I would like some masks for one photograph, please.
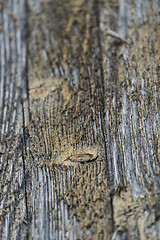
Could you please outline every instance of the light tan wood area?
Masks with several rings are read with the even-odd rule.
[[[5,240],[32,239],[36,240],[53,239],[57,240],[66,239],[72,240],[95,239],[129,240],[134,239],[160,239],[160,49],[160,2],[156,0],[137,1],[115,0],[107,1],[87,0],[0,0],[0,7],[0,239]]]

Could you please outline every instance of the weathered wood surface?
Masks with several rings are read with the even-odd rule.
[[[115,0],[110,1],[60,0],[0,0],[0,194],[0,239],[153,239],[160,239],[160,115],[160,1],[156,0],[137,1]]]

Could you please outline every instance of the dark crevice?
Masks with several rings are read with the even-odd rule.
[[[25,131],[26,133],[25,124],[24,108],[24,106],[22,102],[22,106],[23,122],[23,130],[22,141],[23,145],[22,150],[23,168],[24,177],[25,193],[25,198],[26,202],[25,200],[26,208],[26,215],[28,227],[27,232],[27,239],[29,240],[29,212],[28,207],[27,192],[27,169],[25,165],[25,161],[26,161],[28,155],[27,152],[26,139],[25,134],[26,136]]]
[[[29,231],[30,219],[28,205],[27,184],[28,186],[27,182],[29,181],[29,177],[26,165],[26,161],[29,156],[29,153],[27,149],[28,148],[27,144],[29,144],[29,134],[27,129],[25,125],[26,120],[25,117],[25,107],[22,98],[22,103],[21,101],[22,107],[23,125],[23,134],[22,141],[23,145],[22,150],[23,168],[24,177],[25,193],[26,214],[27,230],[26,235],[26,239],[30,240],[29,239]],[[28,33],[29,35],[28,26],[28,0],[25,0],[25,10],[24,27],[24,32],[22,32],[22,40],[25,42],[26,46],[26,55],[25,60],[26,60],[22,78],[22,93],[27,96],[27,100],[28,109],[26,109],[28,113],[28,117],[31,122],[31,116],[29,104],[29,93],[28,74]]]
[[[114,233],[115,229],[114,215],[114,213],[113,200],[114,196],[110,195],[110,211],[111,225],[111,229],[112,235]]]

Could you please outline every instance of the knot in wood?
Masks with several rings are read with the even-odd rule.
[[[87,153],[85,154],[78,154],[70,156],[67,160],[69,160],[73,162],[77,162],[81,163],[88,162],[92,160],[93,156],[92,154]]]

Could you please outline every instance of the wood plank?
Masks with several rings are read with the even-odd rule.
[[[1,199],[1,239],[7,239],[155,239],[160,239],[159,203],[160,135],[160,76],[159,71],[160,55],[159,51],[160,39],[160,29],[159,2],[154,0],[140,1],[98,1],[32,0],[18,2],[9,0],[2,8],[1,17],[2,21],[1,42],[1,88],[0,99],[2,108],[0,113],[2,134],[1,135],[2,148],[1,161],[1,188],[3,192]],[[13,187],[17,184],[17,179],[23,183],[21,189]],[[8,199],[13,199],[10,206],[5,205]],[[5,142],[8,135],[13,137]],[[21,191],[23,201],[18,196]],[[9,39],[10,34],[14,36]],[[14,105],[16,110],[12,111]],[[6,178],[5,172],[9,174]],[[13,131],[11,127],[13,122]]]

